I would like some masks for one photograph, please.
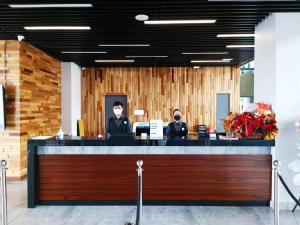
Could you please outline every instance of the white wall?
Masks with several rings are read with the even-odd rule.
[[[300,58],[300,31],[299,27],[300,21],[300,13],[275,13],[261,23],[256,27],[255,50],[255,85],[254,96],[256,102],[263,101],[267,101],[273,104],[273,107],[277,115],[279,134],[276,140],[275,155],[282,163],[281,173],[295,194],[300,197],[300,187],[294,184],[293,179],[296,174],[288,166],[298,158],[296,144],[298,140],[294,124],[300,117],[300,72],[299,68]],[[285,191],[281,187],[281,206],[285,208],[291,208],[294,204]]]
[[[62,68],[61,73],[61,89],[62,87],[61,94],[61,114],[62,112],[61,119],[61,125],[65,133],[70,134],[71,132],[71,122],[70,117],[71,111],[70,113],[71,105],[71,100],[70,102],[71,96],[71,67],[70,63],[62,63],[61,68]]]
[[[63,130],[66,134],[70,134],[76,136],[77,134],[77,120],[81,118],[81,68],[77,64],[70,62],[63,62],[62,65],[62,126]]]
[[[71,82],[72,89],[71,91],[72,95],[71,100],[71,112],[72,110],[71,116],[72,130],[71,134],[75,136],[77,135],[77,120],[81,118],[81,69],[77,64],[73,63],[71,68],[72,70],[71,77],[72,75]]]
[[[276,59],[275,52],[275,17],[273,14],[256,27],[255,32],[255,65],[254,88],[254,102],[258,102],[261,101],[266,102],[275,103],[275,78],[274,80],[275,68],[274,63]],[[266,95],[266,92],[271,94]]]

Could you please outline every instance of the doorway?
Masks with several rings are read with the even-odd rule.
[[[224,119],[228,114],[230,111],[230,94],[228,93],[217,93],[216,113],[216,117],[217,125],[216,123],[217,132],[224,132]]]

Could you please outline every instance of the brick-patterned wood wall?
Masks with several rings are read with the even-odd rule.
[[[20,88],[19,53],[19,43],[16,41],[0,41],[0,83],[4,84],[6,93],[6,117],[7,127],[5,131],[0,133],[0,155],[1,159],[7,159],[9,167],[7,172],[9,176],[17,177],[17,176],[21,175],[20,162],[20,106],[19,95],[20,97]]]
[[[123,94],[128,96],[128,116],[133,121],[148,121],[151,119],[162,119],[166,121],[172,120],[172,112],[174,108],[180,108],[183,113],[183,120],[188,122],[190,131],[196,131],[197,124],[206,124],[215,129],[216,121],[216,93],[230,93],[231,111],[239,111],[240,91],[240,76],[238,68],[228,67],[203,67],[199,69],[195,69],[190,67],[173,67],[121,68],[106,68],[87,68],[82,74],[81,88],[82,97],[81,102],[82,110],[82,117],[84,121],[87,134],[94,136],[99,132],[103,134],[105,123],[105,95],[112,94]],[[134,109],[144,109],[146,114],[142,117],[133,116]]]
[[[40,50],[24,42],[12,41],[2,41],[0,45],[0,66],[2,67],[6,65],[7,69],[5,73],[0,69],[0,82],[4,84],[6,90],[8,102],[7,121],[7,128],[3,135],[0,132],[0,140],[2,148],[1,154],[1,158],[8,160],[8,176],[12,178],[19,178],[23,176],[27,173],[27,139],[39,135],[54,135],[60,127],[61,121],[61,62]],[[10,80],[14,78],[13,82]],[[6,63],[4,60],[6,57]]]

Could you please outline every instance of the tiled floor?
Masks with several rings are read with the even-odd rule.
[[[129,206],[40,206],[30,210],[26,206],[26,181],[20,182],[8,182],[9,218],[9,225],[123,225],[129,221],[134,221],[135,211],[135,207]],[[144,206],[144,219],[143,225],[208,225],[269,225],[273,224],[273,211],[267,207],[205,207],[193,206],[189,207],[169,206]],[[281,211],[281,225],[300,225],[300,211],[292,213],[288,211]]]

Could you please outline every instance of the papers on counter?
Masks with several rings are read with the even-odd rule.
[[[35,136],[37,137],[33,137],[32,140],[45,140],[50,138],[53,136]]]
[[[159,139],[163,139],[163,121],[161,120],[150,120],[150,139],[154,139],[158,138]]]

